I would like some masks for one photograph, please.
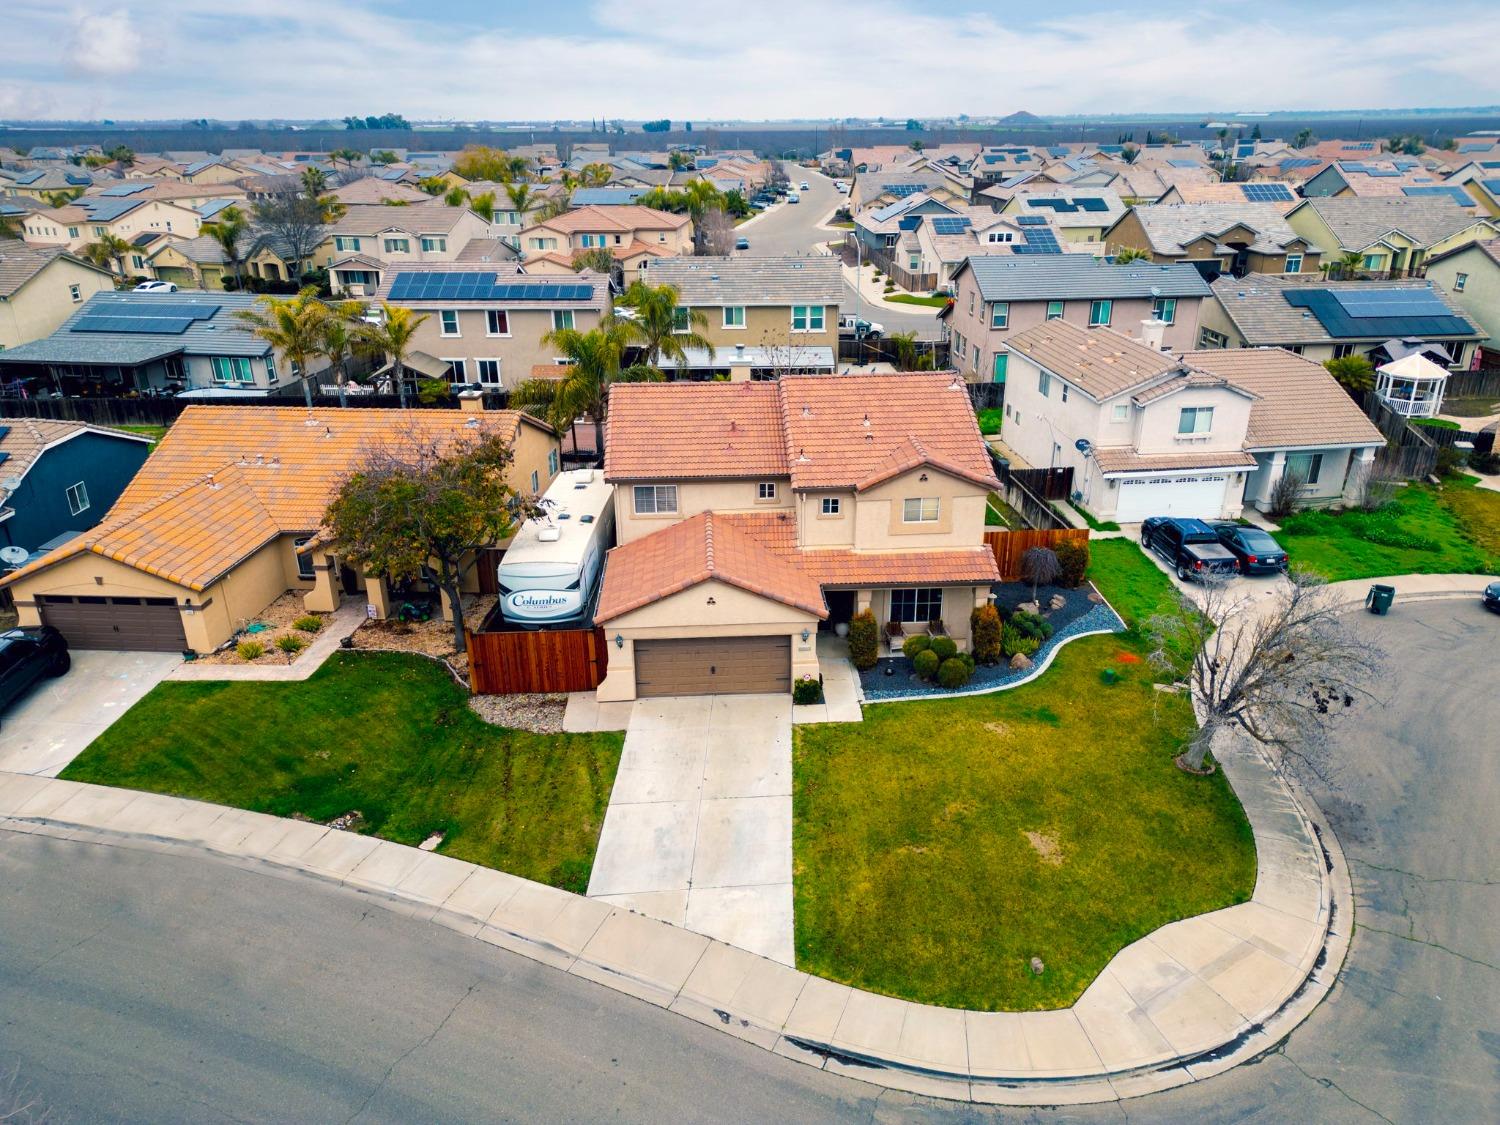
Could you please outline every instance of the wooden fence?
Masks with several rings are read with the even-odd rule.
[[[1454,373],[1449,376],[1444,392],[1445,398],[1494,397],[1500,400],[1500,368],[1481,368],[1481,369]]]
[[[1063,529],[1012,531],[986,531],[984,536],[986,544],[992,548],[1003,581],[1016,581],[1020,579],[1021,559],[1025,551],[1035,547],[1053,549],[1062,542],[1076,542],[1086,544],[1090,534],[1088,529],[1067,528]]]
[[[466,632],[466,645],[469,661],[472,694],[557,693],[592,690],[603,680],[608,668],[608,643],[603,629],[495,632]]]

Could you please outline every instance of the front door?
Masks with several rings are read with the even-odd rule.
[[[832,631],[835,625],[842,623],[847,624],[851,621],[855,608],[855,592],[851,590],[825,590],[824,598],[829,612],[825,621],[820,624],[820,631]]]

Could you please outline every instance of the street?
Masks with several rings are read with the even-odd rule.
[[[351,1120],[600,1120],[652,1121],[997,1120],[1240,1122],[1488,1122],[1500,1119],[1499,948],[1493,919],[1500,915],[1500,839],[1492,822],[1500,773],[1492,750],[1500,719],[1491,661],[1499,622],[1472,599],[1397,603],[1390,617],[1355,619],[1391,657],[1380,705],[1361,706],[1336,729],[1337,769],[1313,794],[1334,824],[1352,867],[1359,921],[1350,956],[1330,999],[1275,1052],[1213,1080],[1130,1102],[1060,1110],[992,1110],[888,1092],[793,1063],[689,1020],[315,881],[251,872],[211,859],[0,832],[0,1121],[11,1103],[32,1101],[54,1121]]]

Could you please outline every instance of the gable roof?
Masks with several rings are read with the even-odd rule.
[[[1062,319],[1054,319],[1010,336],[1005,343],[1008,350],[1026,357],[1075,386],[1096,400],[1102,400],[1152,383],[1181,369],[1181,364],[1172,356],[1113,330],[1101,327],[1085,328]]]
[[[628,232],[636,230],[678,230],[690,224],[691,220],[687,215],[674,214],[635,204],[609,206],[589,205],[575,208],[555,217],[534,223],[530,229],[543,228],[564,233],[595,231],[609,231]]]
[[[1217,243],[1222,236],[1239,227],[1247,228],[1254,236],[1248,248],[1259,253],[1280,253],[1292,242],[1307,242],[1285,221],[1285,208],[1275,203],[1241,202],[1186,203],[1135,207],[1134,212],[1154,251],[1179,256],[1193,242],[1206,237]]]
[[[1345,250],[1363,250],[1394,231],[1399,231],[1422,246],[1429,246],[1484,221],[1447,196],[1396,196],[1383,198],[1315,198],[1302,201],[1292,213],[1308,207],[1318,214]]]
[[[495,428],[512,440],[522,423],[548,428],[515,410],[475,414],[457,411],[275,407],[192,406],[185,409],[100,524],[7,578],[30,574],[88,551],[199,591],[279,534],[316,531],[340,480],[373,448],[409,430],[453,441],[479,427]]]
[[[77,266],[91,270],[105,277],[113,277],[110,272],[84,259],[65,252],[62,247],[32,247],[18,240],[0,240],[0,298],[9,298],[56,260],[63,259]]]
[[[1213,283],[1214,296],[1249,346],[1293,345],[1344,340],[1369,340],[1378,342],[1395,335],[1407,334],[1392,327],[1370,324],[1368,331],[1350,335],[1330,330],[1315,313],[1314,304],[1323,304],[1324,298],[1311,295],[1353,290],[1366,294],[1394,290],[1414,290],[1431,293],[1447,308],[1454,323],[1418,334],[1443,339],[1475,339],[1482,338],[1445,291],[1428,280],[1390,281],[1327,281],[1312,276],[1296,281],[1297,275],[1271,275],[1249,274],[1242,278],[1222,277]]]
[[[23,477],[46,449],[81,434],[90,433],[151,445],[151,439],[146,436],[80,422],[21,417],[12,417],[0,421],[0,453],[4,454],[4,475],[8,477]]]
[[[1160,264],[1135,262],[1118,265],[1080,254],[1036,256],[975,256],[955,271],[955,284],[964,271],[972,272],[984,301],[1028,301],[1062,299],[1119,299],[1164,297],[1181,298],[1210,296],[1211,289],[1195,267],[1181,263]]]
[[[670,284],[677,288],[682,306],[745,306],[838,305],[843,297],[843,281],[839,259],[829,256],[753,256],[720,257],[716,256],[665,257],[654,260],[647,266],[646,279],[650,285]]]
[[[474,214],[467,206],[451,207],[440,199],[401,207],[378,204],[351,204],[343,216],[327,230],[327,235],[362,236],[374,236],[388,230],[398,230],[410,234],[450,232],[466,214]]]

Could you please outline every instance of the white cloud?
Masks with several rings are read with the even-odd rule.
[[[119,77],[136,71],[141,65],[142,36],[135,29],[130,11],[122,9],[95,14],[82,9],[74,13],[73,32],[69,48],[69,60],[77,70],[95,77]]]

